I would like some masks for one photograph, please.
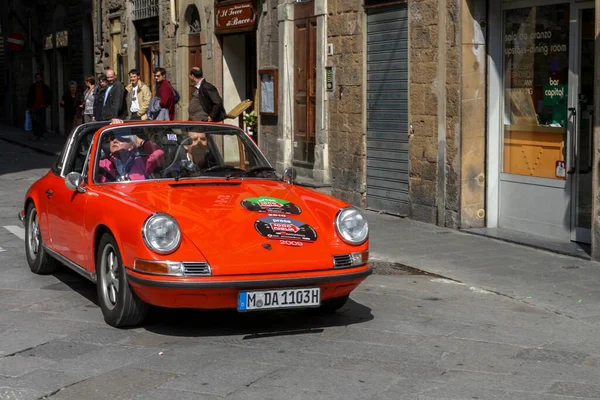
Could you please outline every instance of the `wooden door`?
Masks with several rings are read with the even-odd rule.
[[[314,164],[314,151],[316,139],[315,119],[316,89],[316,17],[314,17],[314,1],[295,4],[295,12],[296,16],[294,38],[294,110],[294,161],[310,165]]]
[[[158,52],[158,44],[144,44],[140,46],[140,53],[139,57],[140,61],[140,72],[142,81],[149,85],[151,89],[153,97],[156,95],[156,86],[153,72],[155,67],[159,65]]]
[[[200,42],[200,34],[190,34],[188,37],[188,55],[189,59],[188,72],[194,67],[202,68],[202,52]],[[189,95],[189,99],[191,100],[194,87],[194,83],[190,79],[189,86],[190,84]]]

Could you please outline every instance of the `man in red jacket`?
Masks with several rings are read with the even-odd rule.
[[[159,99],[160,97],[160,107],[168,110],[170,120],[174,120],[175,114],[175,99],[174,90],[170,82],[166,78],[166,70],[161,67],[157,67],[154,71],[154,75],[157,86],[158,94]]]

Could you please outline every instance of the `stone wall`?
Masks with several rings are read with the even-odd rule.
[[[445,195],[445,202],[444,221],[438,221],[438,224],[457,229],[460,225],[460,200],[461,178],[461,106],[461,54],[462,50],[461,43],[461,6],[462,0],[446,0],[446,64],[446,84],[445,103],[446,125]]]
[[[278,68],[279,64],[279,47],[278,43],[279,39],[278,14],[277,8],[278,4],[278,0],[265,0],[259,4],[258,17],[257,43],[258,59],[258,70],[266,68]],[[261,116],[256,108],[255,110],[258,116],[259,132],[258,140],[259,146],[266,156],[268,160],[274,164],[277,158],[278,116]],[[279,75],[279,79],[284,78]]]
[[[409,1],[409,55],[410,59],[409,106],[409,122],[411,127],[410,138],[410,156],[409,160],[410,170],[409,187],[410,217],[419,220],[430,223],[436,223],[437,219],[436,197],[437,192],[438,150],[438,92],[437,88],[438,68],[438,0],[433,0]]]
[[[462,115],[461,138],[462,144],[461,215],[461,228],[485,227],[485,209],[486,167],[485,163],[486,145],[486,54],[485,31],[480,23],[486,19],[487,8],[485,0],[463,0],[462,19]]]
[[[365,174],[366,152],[366,133],[363,126],[364,112],[363,74],[364,70],[363,49],[366,22],[361,0],[330,0],[327,5],[328,43],[333,44],[333,55],[328,57],[328,65],[335,67],[335,90],[328,99],[329,105],[328,127],[331,188],[332,195],[356,205],[366,206],[366,187]]]
[[[461,0],[424,0],[409,2],[410,36],[410,75],[409,90],[410,94],[409,119],[411,128],[410,137],[410,181],[409,185],[410,217],[417,220],[455,228],[460,226],[461,126],[461,8]]]

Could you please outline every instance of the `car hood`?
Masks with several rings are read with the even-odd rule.
[[[313,191],[275,181],[257,180],[203,181],[181,181],[168,184],[152,185],[138,185],[120,188],[129,196],[146,205],[152,210],[168,213],[177,220],[184,235],[195,244],[210,264],[214,275],[231,275],[255,273],[274,273],[296,271],[313,271],[333,268],[332,246],[339,241],[334,232],[333,224],[336,213],[345,203]]]

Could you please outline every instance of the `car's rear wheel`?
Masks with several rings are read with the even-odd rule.
[[[328,299],[323,301],[320,307],[313,310],[319,313],[326,314],[334,313],[345,305],[350,295],[346,295],[344,296]]]
[[[113,236],[108,233],[104,233],[100,240],[96,258],[97,286],[98,295],[100,306],[105,320],[110,326],[119,327],[133,326],[142,323],[148,311],[148,305],[136,296],[132,290],[128,282],[119,249]]]
[[[50,274],[56,271],[58,264],[56,260],[52,258],[44,248],[41,235],[37,210],[34,204],[31,204],[27,209],[25,224],[25,248],[27,261],[31,271],[36,274]]]

